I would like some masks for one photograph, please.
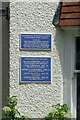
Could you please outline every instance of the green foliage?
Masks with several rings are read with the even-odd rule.
[[[26,119],[26,117],[24,115],[20,117],[20,120],[33,120],[29,118]]]
[[[8,118],[14,120],[14,119],[18,119],[18,117],[17,117],[18,115],[21,120],[25,120],[27,118],[25,116],[21,116],[19,111],[17,111],[19,110],[15,108],[17,104],[17,96],[13,96],[11,97],[7,97],[7,106],[4,107],[3,110],[4,111],[3,118]]]
[[[14,119],[16,114],[19,114],[20,115],[19,111],[16,109],[15,108],[16,104],[17,106],[17,96],[12,96],[11,98],[7,97],[7,99],[8,105],[3,108],[4,113],[3,116],[5,118],[7,118]]]
[[[44,118],[47,120],[59,119],[60,120],[65,120],[65,118],[71,118],[72,116],[72,115],[69,111],[68,113],[69,107],[68,108],[67,104],[60,105],[59,103],[56,105],[53,104],[51,109],[51,113],[50,111],[47,116]]]
[[[28,114],[25,114],[21,116],[19,111],[17,111],[19,110],[15,108],[17,104],[17,96],[11,96],[13,97],[8,98],[10,97],[7,97],[7,107],[6,105],[3,109],[4,113],[3,116],[4,118],[8,118],[12,120],[18,120],[20,118],[22,120],[32,120],[28,118],[27,115]],[[56,119],[61,120],[65,120],[65,118],[72,118],[72,115],[69,111],[68,113],[69,107],[68,108],[67,104],[60,105],[59,103],[56,105],[53,104],[48,114],[45,118],[47,120],[51,120]]]

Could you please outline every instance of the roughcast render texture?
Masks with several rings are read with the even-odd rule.
[[[62,58],[63,48],[61,32],[59,29],[60,28],[55,28],[52,24],[53,17],[55,13],[58,3],[54,2],[50,3],[51,2],[44,2],[38,3],[40,2],[33,2],[29,3],[25,2],[11,2],[10,5],[10,49],[9,47],[10,55],[10,67],[9,71],[10,75],[10,87],[9,92],[10,90],[10,96],[16,95],[18,98],[18,103],[17,107],[21,113],[22,115],[27,112],[30,113],[30,117],[36,118],[40,117],[40,118],[45,116],[46,112],[45,112],[52,104],[63,103],[63,87],[62,62]],[[52,79],[50,84],[38,84],[34,83],[28,84],[19,84],[19,76],[20,78],[19,71],[20,66],[19,62],[19,58],[22,56],[46,56],[51,56],[52,60]],[[27,32],[32,33],[30,32],[39,33],[52,33],[52,50],[50,51],[20,51],[19,47],[19,43],[20,41],[19,36],[20,32]]]

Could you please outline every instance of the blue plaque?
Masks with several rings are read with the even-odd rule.
[[[21,39],[20,44],[20,49],[23,50],[51,50],[51,34],[21,34],[20,37],[20,41]]]
[[[20,81],[21,83],[28,82],[51,82],[51,58],[49,57],[21,57],[20,62],[20,68],[21,66],[20,71]]]

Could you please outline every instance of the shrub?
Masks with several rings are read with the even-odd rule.
[[[3,118],[7,118],[12,120],[20,118],[22,120],[26,119],[27,118],[28,119],[26,115],[26,118],[23,114],[23,116],[21,116],[19,111],[17,111],[19,110],[15,108],[17,104],[17,96],[13,96],[11,97],[7,97],[8,104],[6,105],[8,106],[4,106],[3,111],[4,111]],[[18,117],[17,118],[17,116],[18,116]]]
[[[65,120],[65,118],[72,118],[74,116],[70,113],[72,112],[67,111],[69,110],[69,106],[68,108],[67,104],[59,105],[61,104],[54,105],[53,103],[51,110],[50,108],[50,112],[48,114],[45,118],[47,120],[51,120],[56,119],[61,120]]]

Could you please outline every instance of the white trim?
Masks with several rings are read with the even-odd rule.
[[[61,26],[60,29],[64,30],[75,31],[79,31],[80,30],[80,26]]]
[[[80,70],[74,70],[74,74],[77,73],[75,74],[80,73]]]
[[[72,76],[72,80],[71,84],[72,82],[71,87],[71,111],[74,115],[75,118],[77,118],[77,81],[76,74],[73,78]],[[72,63],[71,62],[72,66],[71,68],[72,70],[72,75],[73,77],[75,66],[75,62],[76,58],[75,60],[76,52],[76,48],[75,44],[76,42],[76,38],[74,34],[72,34],[72,38],[71,42],[72,40],[71,47],[72,45],[71,52],[71,57],[72,61],[71,59]]]
[[[63,63],[63,71],[64,85],[64,103],[68,104],[68,105],[70,108],[71,113],[75,114],[74,115],[74,118],[76,118],[76,114],[77,114],[76,112],[77,108],[76,110],[77,106],[76,104],[77,100],[76,102],[77,98],[77,92],[76,87],[77,89],[76,77],[73,77],[74,73],[75,65],[75,33],[77,36],[77,34],[76,30],[74,34],[74,31],[64,31],[64,38],[63,43],[64,41],[64,45],[63,48],[64,46],[63,52],[64,50]]]
[[[21,32],[18,34],[51,34],[53,33],[43,32],[45,33],[41,32]]]

